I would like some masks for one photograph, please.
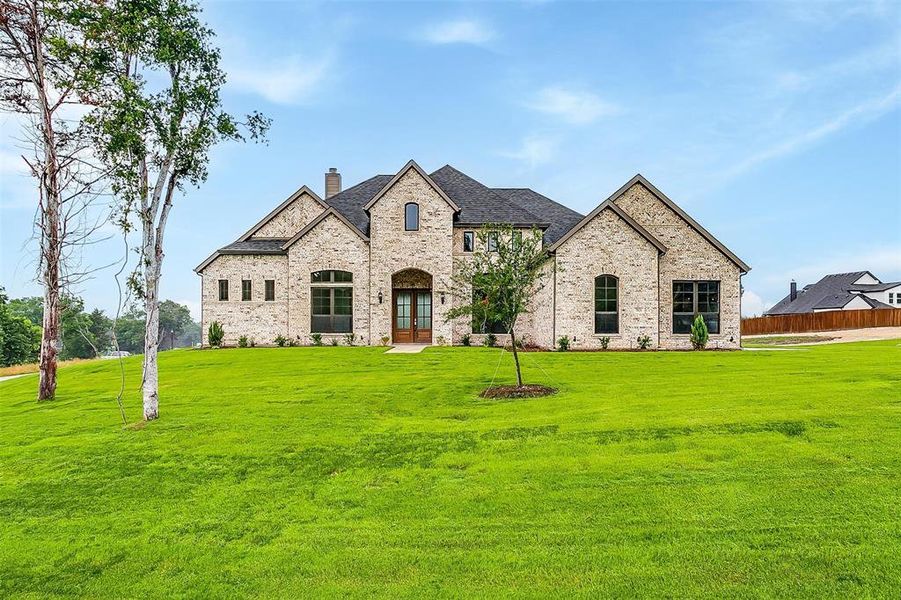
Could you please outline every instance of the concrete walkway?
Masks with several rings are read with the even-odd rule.
[[[4,376],[0,377],[0,382],[17,378],[22,377],[33,374],[34,373],[27,373],[23,374],[13,375],[8,376]]]
[[[427,344],[399,344],[386,351],[386,354],[408,354],[419,353],[429,345]]]

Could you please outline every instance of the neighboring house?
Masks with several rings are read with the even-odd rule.
[[[574,348],[598,348],[605,336],[613,348],[633,348],[640,336],[649,335],[655,348],[690,348],[689,330],[696,313],[705,315],[712,347],[739,348],[741,276],[750,268],[641,175],[636,175],[586,217],[527,188],[489,188],[448,165],[428,175],[412,160],[394,175],[377,175],[342,191],[340,174],[333,168],[327,173],[324,199],[304,185],[237,240],[214,253],[194,270],[202,277],[202,328],[204,345],[211,321],[222,323],[228,345],[244,334],[259,344],[271,344],[278,335],[307,345],[313,332],[328,338],[352,333],[363,344],[406,343],[459,344],[468,333],[477,344],[487,331],[475,331],[466,318],[448,322],[444,318],[456,299],[452,292],[455,261],[467,260],[479,242],[477,232],[484,224],[508,224],[525,233],[537,227],[553,260],[546,286],[536,296],[530,311],[517,326],[527,343],[552,348],[559,337],[568,335]],[[489,245],[511,241],[488,239]]]
[[[789,294],[775,305],[766,311],[764,315],[775,315],[819,312],[835,310],[848,310],[901,308],[901,282],[883,283],[869,271],[852,272],[826,275],[816,283],[808,285],[799,291],[794,280],[790,284]]]

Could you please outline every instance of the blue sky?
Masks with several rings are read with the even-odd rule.
[[[901,2],[745,3],[599,3],[513,2],[480,4],[205,2],[203,14],[217,32],[229,81],[223,98],[234,112],[258,109],[274,119],[268,145],[226,145],[214,151],[208,183],[178,199],[169,222],[162,295],[199,309],[199,279],[191,270],[213,250],[231,241],[304,183],[321,192],[327,167],[339,167],[346,187],[377,173],[393,173],[412,157],[429,171],[449,163],[489,185],[531,187],[585,214],[640,171],[754,268],[745,278],[744,312],[755,313],[782,298],[792,277],[804,285],[829,272],[869,269],[884,280],[901,280]],[[32,187],[17,158],[18,121],[0,115],[0,282],[12,296],[40,293],[32,279],[35,250],[29,242],[34,206]],[[77,286],[88,306],[114,310],[118,298],[111,268]],[[86,250],[82,263],[99,267],[122,257],[122,243],[112,238]]]

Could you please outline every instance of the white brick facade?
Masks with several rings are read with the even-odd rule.
[[[458,343],[469,333],[474,343],[480,343],[481,335],[472,335],[469,321],[446,322],[446,314],[457,300],[452,294],[454,265],[468,256],[463,250],[463,231],[477,231],[477,227],[455,225],[456,204],[413,162],[383,186],[365,208],[368,220],[364,230],[358,213],[354,222],[310,193],[299,193],[242,238],[266,247],[257,254],[237,243],[214,254],[197,269],[202,279],[202,326],[205,345],[210,322],[219,321],[225,330],[225,344],[234,345],[243,334],[259,345],[271,345],[279,334],[299,344],[311,343],[311,273],[335,269],[352,273],[352,300],[352,327],[358,343],[375,345],[392,336],[392,290],[432,288],[432,343]],[[672,332],[673,281],[719,281],[719,303],[720,333],[710,335],[710,347],[735,348],[740,346],[740,277],[747,267],[639,175],[549,248],[553,253],[543,288],[536,294],[530,312],[521,318],[517,331],[529,344],[552,348],[560,336],[569,336],[573,349],[599,349],[602,337],[609,337],[609,348],[635,348],[640,336],[649,336],[652,348],[679,349],[689,347],[689,336]],[[617,278],[618,333],[594,333],[595,277],[608,274]],[[404,212],[408,202],[419,205],[419,229],[405,231]],[[219,280],[229,281],[229,300],[219,300]],[[242,300],[242,280],[252,281],[252,299]],[[266,279],[275,281],[274,300],[264,299]],[[324,334],[322,338],[337,337],[343,341],[344,334]]]

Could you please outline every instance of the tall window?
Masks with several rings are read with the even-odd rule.
[[[275,280],[265,280],[265,301],[275,301]]]
[[[464,231],[463,236],[463,252],[474,252],[474,231]]]
[[[242,301],[250,301],[252,298],[252,285],[251,280],[242,280]]]
[[[489,320],[485,314],[474,311],[472,315],[472,333],[481,334],[493,333],[496,334],[507,334],[507,330],[502,322]],[[474,300],[482,300],[482,302],[487,302],[485,295],[481,290],[473,290],[473,296]]]
[[[497,252],[498,238],[498,232],[494,231],[488,233],[487,240],[487,248],[488,252]]]
[[[222,280],[218,280],[218,284],[219,300],[222,301],[227,301],[229,297],[228,291],[228,280]]]
[[[311,333],[347,333],[352,332],[352,306],[353,288],[347,283],[352,283],[352,276],[350,272],[334,270],[324,270],[311,273]]]
[[[416,203],[407,203],[405,206],[405,231],[415,231],[419,229],[419,205]]]
[[[689,334],[696,315],[701,314],[710,333],[718,334],[720,330],[719,299],[719,281],[673,281],[673,334]]]
[[[614,334],[619,333],[618,322],[618,279],[611,275],[602,275],[595,278],[595,304],[594,333],[599,334]]]

